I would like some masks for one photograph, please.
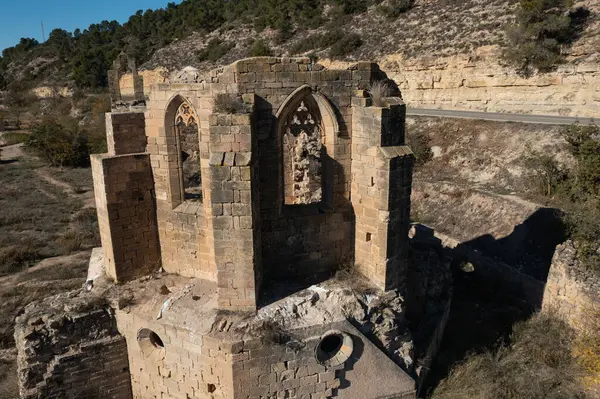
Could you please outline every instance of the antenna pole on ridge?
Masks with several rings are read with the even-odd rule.
[[[42,38],[43,39],[42,42],[45,42],[46,38],[45,40],[45,34],[43,21],[41,21]]]

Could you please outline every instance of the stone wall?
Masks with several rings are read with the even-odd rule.
[[[543,296],[543,311],[555,311],[576,328],[581,326],[590,310],[600,307],[600,278],[596,272],[586,269],[578,258],[575,244],[569,240],[557,247],[553,258]]]
[[[146,151],[146,145],[147,141],[145,133],[145,120],[143,112],[126,112],[122,113],[116,112],[106,113],[106,130],[108,153],[112,155],[120,155],[138,153],[142,153]]]
[[[220,348],[231,354],[226,357],[231,358],[234,383],[234,399],[270,398],[275,397],[295,399],[347,398],[345,399],[364,398],[415,399],[414,381],[348,322],[338,322],[309,328],[294,330],[281,336],[271,336],[268,332],[259,338],[252,338],[241,341],[222,341],[218,334],[215,335]],[[345,361],[329,364],[318,361],[316,354],[322,338],[332,331],[345,333],[352,343],[352,347],[339,348],[349,356]],[[378,373],[365,378],[368,373],[374,371]]]
[[[132,398],[126,340],[117,332],[115,319],[108,308],[86,309],[79,310],[77,305],[72,304],[73,300],[67,293],[57,297],[29,305],[25,314],[16,319],[15,334],[16,345],[19,349],[18,366],[18,376],[22,399],[37,399],[54,398],[125,399]]]
[[[260,218],[259,214],[260,204],[258,173],[258,160],[252,144],[252,133],[251,114],[212,114],[209,121],[211,146],[210,169],[211,182],[210,195],[215,252],[215,261],[217,269],[217,283],[220,308],[256,310],[257,297],[260,287],[262,270],[261,253]]]
[[[116,281],[128,280],[146,275],[160,267],[160,262],[153,191],[153,183],[150,165],[150,157],[146,154],[140,154],[113,156],[106,154],[92,155],[91,160],[100,235],[105,257],[107,275]]]
[[[147,104],[145,131],[155,193],[157,222],[162,266],[166,272],[215,281],[222,292],[221,308],[250,310],[255,308],[263,275],[279,278],[314,277],[354,258],[355,204],[351,198],[352,156],[353,97],[372,82],[386,77],[374,63],[359,63],[345,70],[327,70],[305,58],[258,57],[239,61],[202,76],[186,77],[186,83],[159,84],[152,87]],[[403,147],[392,153],[380,153],[387,170],[377,176],[385,201],[383,220],[378,221],[385,234],[377,235],[387,243],[379,255],[386,271],[377,276],[379,285],[388,288],[396,287],[405,268],[412,159],[407,148]],[[182,108],[186,110],[186,126],[190,116],[198,127],[198,154],[194,155],[200,164],[202,199],[191,201],[185,198],[182,175],[181,132],[176,126]],[[381,137],[375,147],[403,146],[405,109],[400,98],[390,98],[390,106],[361,118],[361,123],[369,124],[368,133]],[[232,101],[244,101],[251,109],[250,113],[222,114],[214,107],[215,97],[226,94]],[[310,144],[294,149],[295,168],[291,166],[286,179],[285,141],[308,140]],[[136,142],[137,134],[129,134],[130,140]],[[286,201],[286,192],[295,200]],[[284,188],[286,180],[293,190]],[[372,127],[369,118],[377,119]]]
[[[212,109],[211,93],[203,82],[198,84],[162,85],[155,86],[148,99],[146,117],[146,133],[148,142],[147,151],[150,155],[156,198],[157,219],[161,250],[162,267],[168,272],[216,281],[216,270],[214,250],[214,237],[212,231],[212,210],[209,190],[211,179],[209,164],[209,148],[210,142],[209,119]],[[178,108],[184,101],[188,102],[198,119],[199,153],[202,194],[202,201],[186,201],[181,184],[179,158],[177,151],[177,136],[175,130],[175,116]]]
[[[285,344],[279,344],[258,339],[249,340],[232,346],[233,356],[232,370],[234,377],[234,384],[235,398],[245,399],[269,397],[271,395],[278,395],[282,397],[294,398],[313,397],[318,398],[333,397],[333,390],[340,386],[340,381],[336,376],[336,369],[327,369],[316,361],[313,348],[318,342],[318,335],[310,340],[302,342],[303,348],[297,351],[288,351]]]
[[[382,289],[392,289],[400,287],[407,272],[406,257],[407,246],[405,242],[408,233],[413,156],[409,148],[404,145],[403,130],[396,127],[403,126],[405,109],[403,104],[394,104],[388,108],[374,107],[365,107],[371,99],[361,98],[354,98],[353,104],[352,185],[352,199],[356,220],[355,247],[355,267]]]
[[[229,125],[211,128],[212,100],[216,93],[256,96],[253,115],[259,167],[253,173],[259,181],[260,202],[260,240],[265,274],[287,277],[324,271],[353,256],[354,215],[350,201],[351,159],[351,99],[356,89],[366,88],[371,81],[379,78],[382,74],[374,63],[360,63],[349,69],[328,71],[306,59],[295,59],[260,57],[239,61],[229,66],[211,72],[195,83],[158,84],[152,87],[146,115],[146,133],[148,137],[148,151],[151,157],[157,198],[157,213],[163,265],[166,271],[216,280],[214,221],[221,216],[211,203],[209,188],[213,187],[210,157],[215,152],[235,152],[248,145],[251,136],[240,135],[241,143],[234,134],[228,134]],[[321,122],[323,154],[322,165],[323,188],[322,201],[302,206],[285,206],[284,201],[281,122],[289,114],[288,110],[298,105],[304,98],[309,98],[319,116],[314,119]],[[178,191],[175,139],[170,132],[170,111],[179,101],[188,101],[198,114],[200,130],[200,152],[204,203],[184,208]],[[243,132],[251,126],[233,126],[236,131]]]
[[[191,331],[165,322],[153,320],[123,311],[117,311],[118,326],[127,341],[127,351],[131,368],[131,385],[135,399],[187,398],[233,398],[233,380],[230,356],[220,350],[218,343],[206,336],[207,331]],[[142,342],[138,339],[141,329],[148,329],[159,336],[162,347],[149,342]]]

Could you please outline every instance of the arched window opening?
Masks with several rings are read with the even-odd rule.
[[[282,144],[283,152],[284,198],[285,205],[297,205],[319,203],[323,198],[323,184],[322,171],[323,167],[322,128],[320,116],[316,102],[309,96],[305,96],[300,102],[293,106],[292,112],[289,112],[283,126]]]
[[[177,148],[179,156],[179,163],[180,177],[184,200],[194,200],[198,201],[202,200],[201,173],[198,128],[198,117],[190,104],[184,101],[179,107],[175,115],[175,127],[177,142]]]

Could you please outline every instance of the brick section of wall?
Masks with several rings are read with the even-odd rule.
[[[18,373],[22,399],[58,398],[121,399],[132,398],[126,340],[117,332],[115,320],[107,308],[80,313],[48,313],[41,317],[31,317],[27,312],[16,320],[15,339],[19,349],[18,366]],[[64,298],[63,304],[69,300]]]
[[[145,275],[158,268],[160,264],[155,208],[155,202],[153,196],[153,182],[149,154],[137,154],[117,156],[104,155],[92,155],[91,159],[100,234],[105,257],[107,275],[116,281],[126,281]]]
[[[260,223],[253,223],[253,228],[260,226],[261,246],[264,273],[276,278],[311,277],[353,259],[355,236],[355,214],[351,188],[352,98],[357,89],[366,89],[371,82],[384,77],[375,63],[359,63],[347,70],[327,70],[305,58],[258,57],[242,60],[210,72],[197,83],[155,84],[150,95],[146,117],[147,150],[150,154],[156,192],[157,214],[163,268],[168,272],[217,281],[217,244],[214,239],[226,229],[213,227],[214,222],[227,219],[224,208],[213,206],[211,190],[220,184],[212,182],[211,157],[217,157],[222,153],[243,153],[253,137],[257,142],[257,150],[253,152],[261,174],[252,171],[252,176],[258,176],[260,199]],[[282,104],[295,104],[292,94],[311,97],[317,103],[324,130],[322,137],[324,151],[323,162],[323,199],[320,203],[298,206],[285,206],[283,197],[282,132],[278,130]],[[203,204],[186,205],[181,196],[176,140],[173,130],[173,112],[182,101],[190,103],[198,116],[203,197]],[[253,125],[221,124],[212,120],[214,97],[218,92],[255,97]],[[380,130],[393,132],[389,138],[397,141],[383,144],[403,145],[403,133],[403,104],[398,102],[385,111],[391,115],[379,122]],[[379,134],[379,139],[388,141],[387,134]]]
[[[145,152],[147,141],[145,131],[145,118],[143,112],[127,112],[119,113],[114,112],[106,114],[106,129],[108,154],[113,155],[119,155]]]
[[[214,237],[215,261],[217,268],[217,281],[219,308],[241,310],[255,310],[256,306],[262,268],[261,257],[260,223],[259,212],[260,207],[259,192],[258,166],[253,157],[251,114],[234,115],[216,114],[209,117],[210,129],[210,201],[212,208],[212,224]]]
[[[343,370],[343,365],[328,369],[318,363],[314,354],[314,348],[320,339],[316,337],[302,342],[303,348],[297,351],[288,351],[286,346],[257,339],[242,342],[232,345],[233,352],[232,357],[232,367],[234,386],[234,399],[268,398],[272,397],[296,399],[323,399],[337,396],[333,393],[340,385],[340,381],[336,374],[336,370]]]
[[[132,313],[117,311],[116,315],[119,329],[126,338],[131,372],[131,383],[134,399],[161,399],[165,398],[180,399],[192,398],[229,399],[233,397],[233,380],[231,362],[231,357],[219,349],[219,344],[197,331],[193,332],[154,320],[146,320]],[[160,337],[164,345],[164,349],[143,350],[137,339],[138,331],[143,328],[150,329]]]
[[[198,84],[156,85],[150,95],[146,117],[147,151],[150,155],[152,170],[155,186],[158,227],[163,268],[170,273],[216,281],[216,268],[214,258],[214,248],[210,200],[209,141],[208,119],[212,109],[212,95],[203,82]],[[199,119],[199,143],[203,196],[203,201],[183,201],[179,171],[176,137],[174,132],[175,112],[182,101],[188,101],[194,108]]]
[[[233,74],[239,93],[256,93],[256,128],[260,157],[261,228],[263,247],[262,252],[265,274],[284,278],[303,277],[326,270],[352,258],[354,235],[354,218],[350,197],[350,161],[351,113],[351,98],[357,88],[366,88],[378,72],[377,65],[369,63],[359,63],[351,70],[327,70],[305,58],[298,59],[262,57],[238,61],[216,79],[220,79],[229,73]],[[278,131],[277,111],[294,90],[308,84],[317,101],[325,129],[323,136],[323,147],[326,154],[323,158],[324,188],[322,203],[300,206],[283,206],[282,132]],[[327,102],[334,112],[329,116],[322,107],[322,102]],[[334,123],[338,130],[333,130]]]
[[[577,250],[572,241],[568,241],[558,246],[553,257],[543,296],[542,311],[556,311],[575,328],[585,327],[586,315],[594,309],[600,309],[600,278],[592,271],[585,268],[578,259]]]
[[[409,148],[401,145],[389,146],[382,146],[382,144],[403,144],[403,129],[398,128],[404,125],[404,115],[398,103],[389,108],[367,107],[368,99],[356,97],[353,101],[352,195],[356,218],[355,253],[355,266],[358,270],[381,288],[387,290],[401,288],[407,269],[408,233],[410,218],[410,196],[411,192],[413,156]],[[399,129],[394,136],[391,128]]]

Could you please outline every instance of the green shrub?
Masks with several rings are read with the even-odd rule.
[[[531,176],[531,183],[530,187],[534,189],[536,194],[540,194],[549,197],[553,196],[557,191],[559,187],[566,179],[566,173],[560,166],[553,156],[548,154],[544,154],[531,150],[525,159],[525,164]]]
[[[269,56],[273,55],[271,50],[265,42],[265,41],[261,39],[257,39],[253,44],[251,48],[251,54],[253,57],[262,56]]]
[[[229,52],[235,45],[225,42],[225,43],[216,38],[211,39],[206,48],[201,51],[198,57],[199,61],[205,61],[216,62]]]
[[[79,126],[71,121],[66,124],[62,124],[53,119],[46,119],[33,127],[30,135],[25,145],[53,166],[68,166],[73,167],[89,165],[89,157],[88,138],[86,134],[80,130]]]
[[[352,14],[364,12],[367,10],[368,4],[368,0],[335,0],[334,2],[341,10],[345,14]]]
[[[415,161],[417,166],[421,166],[425,164],[430,161],[433,157],[433,153],[431,149],[430,143],[430,139],[422,132],[416,132],[407,134],[407,144],[411,149],[415,157]]]
[[[408,11],[414,6],[415,0],[390,0],[385,4],[380,5],[377,9],[379,12],[388,18],[392,19],[396,19],[402,14]]]
[[[23,266],[36,260],[41,256],[36,248],[25,243],[19,243],[15,245],[4,246],[0,248],[0,275],[10,274],[21,270]]]
[[[507,27],[506,33],[509,45],[504,51],[503,56],[510,63],[516,66],[519,72],[525,75],[530,75],[535,70],[542,72],[550,71],[563,60],[563,48],[576,40],[585,25],[589,12],[584,9],[579,9],[574,12],[567,13],[572,4],[572,0],[520,0],[516,16],[516,23]]]
[[[562,133],[569,146],[570,153],[577,159],[577,166],[572,180],[571,192],[584,196],[589,195],[596,196],[600,195],[600,127],[593,125],[586,126],[575,125],[567,127]]]
[[[28,134],[24,133],[10,132],[4,132],[2,135],[1,140],[4,144],[5,145],[10,145],[22,143],[26,142],[28,137]]]
[[[300,41],[294,46],[292,47],[291,51],[293,54],[297,54],[304,53],[308,51],[321,49],[329,47],[344,39],[345,35],[343,31],[339,29],[334,29],[322,34],[313,34]]]
[[[330,57],[337,57],[346,55],[352,52],[361,46],[363,42],[359,35],[355,33],[351,33],[343,37],[343,38],[332,45],[330,51]]]
[[[559,204],[566,212],[565,220],[569,236],[576,242],[579,255],[584,265],[590,269],[600,271],[600,141],[600,128],[596,126],[585,126],[573,125],[564,129],[562,134],[568,144],[569,151],[577,161],[576,165],[557,186],[557,193]]]

